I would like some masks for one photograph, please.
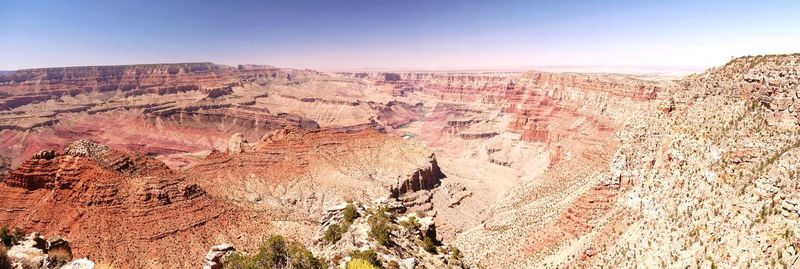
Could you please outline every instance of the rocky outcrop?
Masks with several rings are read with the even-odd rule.
[[[420,103],[414,106],[403,102],[390,101],[386,105],[382,107],[378,113],[377,120],[383,123],[383,125],[393,128],[399,128],[404,125],[419,119],[421,115],[422,104]]]
[[[354,251],[375,251],[377,260],[385,267],[391,267],[390,263],[401,268],[462,268],[461,257],[457,249],[449,247],[436,236],[436,226],[432,217],[414,213],[403,213],[408,210],[398,201],[391,199],[380,199],[367,205],[354,203],[336,205],[326,210],[321,220],[321,224],[312,252],[328,261],[328,266],[342,267],[352,260]],[[380,243],[372,231],[378,225],[384,225],[391,243]],[[351,207],[356,213],[353,220],[345,220],[344,212],[346,207]],[[337,229],[339,235],[336,240],[332,241],[324,235],[331,229]],[[429,242],[428,249],[423,241]]]
[[[223,264],[222,260],[228,255],[236,251],[236,250],[232,245],[228,244],[223,244],[219,245],[213,246],[206,256],[205,256],[203,269],[219,269],[223,268]]]
[[[188,63],[184,64],[167,64],[54,68],[22,70],[0,75],[0,129],[3,145],[7,142],[18,146],[0,146],[0,156],[10,158],[10,166],[16,166],[40,149],[50,147],[62,147],[76,139],[113,140],[131,150],[148,148],[146,153],[154,155],[177,155],[221,145],[231,133],[241,132],[247,139],[255,140],[266,132],[286,127],[318,128],[319,123],[293,113],[273,112],[256,101],[270,96],[265,89],[277,85],[294,85],[289,79],[291,73],[298,80],[315,72],[254,66],[241,69],[208,63]],[[112,117],[148,126],[127,126],[122,130],[113,130],[109,123],[98,119]],[[180,137],[192,133],[206,133],[205,145],[201,148],[196,145],[197,138]],[[185,166],[193,159],[180,156],[164,156],[175,159],[179,166]],[[118,132],[131,131],[124,139]],[[152,140],[172,140],[162,144]]]
[[[257,143],[243,144],[234,136],[235,145],[242,145],[226,153],[214,152],[186,172],[214,196],[222,196],[250,206],[257,206],[277,214],[289,214],[292,218],[305,219],[316,219],[327,205],[349,199],[370,200],[436,188],[444,176],[430,150],[393,136],[385,135],[371,128],[352,130],[330,129],[325,128],[315,131],[296,129],[283,129],[267,134]]]
[[[410,193],[415,191],[424,190],[431,190],[437,187],[441,184],[441,179],[445,178],[445,176],[438,166],[435,155],[431,154],[429,158],[429,165],[418,169],[409,177],[405,179],[401,178],[397,185],[391,188],[392,197],[397,198],[404,194]]]
[[[39,234],[35,232],[27,236],[22,241],[16,242],[7,250],[7,253],[11,267],[9,268],[33,268],[52,269],[59,268],[63,269],[78,268],[82,268],[89,269],[94,268],[94,263],[85,258],[81,259],[73,260],[72,252],[68,242],[62,239],[53,239],[48,242]]]
[[[0,97],[0,109],[7,109],[49,100],[54,97],[69,96],[93,92],[99,93],[121,91],[128,96],[152,93],[163,95],[198,90],[205,88],[212,89],[260,77],[274,77],[281,73],[278,69],[273,68],[253,69],[240,69],[209,63],[184,63],[174,64],[69,67],[19,70],[12,73],[0,75],[0,90],[9,95]]]
[[[796,84],[797,54],[737,58],[726,65],[697,75],[691,75],[655,94],[655,99],[640,104],[640,112],[626,115],[606,109],[610,118],[623,119],[616,137],[620,145],[586,150],[579,164],[562,159],[533,181],[516,187],[497,203],[486,223],[459,236],[456,244],[463,247],[469,262],[483,267],[540,267],[554,265],[565,267],[655,267],[667,265],[679,267],[797,267],[796,234],[796,165],[798,155],[797,114],[777,107],[791,106]],[[621,96],[633,100],[652,97],[648,88],[615,85],[619,90],[604,90],[610,96]],[[592,111],[593,105],[576,111]],[[517,255],[498,255],[501,253],[521,253]],[[708,246],[707,242],[725,242]]]
[[[223,236],[228,232],[249,232],[259,234],[262,225],[250,222],[239,225],[232,225],[242,219],[238,209],[209,196],[204,189],[172,171],[159,161],[134,153],[123,152],[104,145],[82,140],[71,144],[61,152],[43,154],[48,158],[31,158],[13,170],[0,186],[0,223],[40,231],[46,235],[59,235],[74,240],[69,246],[58,240],[50,241],[48,252],[56,249],[72,251],[77,257],[87,256],[101,259],[104,263],[125,267],[141,267],[153,259],[158,259],[165,265],[181,267],[190,265],[199,266],[199,261],[190,261],[183,259],[184,255],[201,255],[205,247],[203,243],[210,235]]]

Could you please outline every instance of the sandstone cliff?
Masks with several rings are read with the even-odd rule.
[[[796,159],[798,116],[791,108],[795,102],[798,79],[797,54],[738,58],[722,67],[688,77],[656,94],[656,101],[644,103],[642,112],[623,117],[616,137],[620,146],[616,149],[601,149],[604,157],[587,159],[578,167],[562,162],[529,183],[516,187],[495,205],[488,222],[459,236],[457,243],[467,254],[466,259],[477,266],[640,267],[674,266],[679,267],[755,267],[796,266],[797,218],[794,209]],[[622,92],[632,92],[634,96],[652,96],[638,87],[631,91],[623,87]]]
[[[198,185],[189,183],[181,176],[174,173],[162,163],[135,153],[127,153],[87,141],[76,141],[60,152],[49,150],[41,151],[14,169],[0,184],[0,223],[42,233],[47,236],[62,236],[71,240],[72,250],[77,257],[89,257],[126,268],[152,266],[171,266],[186,267],[199,265],[199,261],[185,257],[200,256],[213,237],[227,237],[233,239],[238,232],[261,233],[256,220],[249,220],[248,224],[232,226],[247,218],[240,215],[241,211],[211,197]]]

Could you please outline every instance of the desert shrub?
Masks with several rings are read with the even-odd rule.
[[[54,265],[54,268],[59,268],[72,260],[72,255],[67,249],[63,248],[55,248],[47,252],[48,256],[47,259],[50,265]]]
[[[317,258],[300,243],[285,240],[282,236],[272,236],[259,248],[259,252],[253,256],[249,257],[240,253],[234,253],[225,258],[224,263],[224,268],[247,269],[268,268],[266,269],[281,268],[315,269],[324,267],[322,261]]]
[[[11,246],[12,244],[12,236],[7,226],[2,226],[4,227],[0,227],[0,241],[1,239],[3,245],[6,246]]]
[[[389,220],[386,215],[386,208],[381,208],[376,211],[368,221],[371,227],[370,234],[380,245],[385,246],[390,246],[392,243],[390,237],[390,233]]]
[[[416,230],[420,229],[421,225],[417,220],[417,218],[413,216],[411,216],[406,220],[400,221],[399,224],[403,227],[410,231]]]
[[[0,227],[0,240],[4,246],[10,246],[18,244],[18,242],[23,240],[25,235],[24,230],[18,227],[13,229],[13,233],[7,226],[2,226],[4,227]]]
[[[344,210],[343,215],[343,222],[350,223],[351,223],[357,218],[360,216],[357,210],[355,205],[351,202],[349,203],[348,203]]]
[[[370,264],[376,267],[381,268],[382,264],[379,259],[378,260],[377,254],[374,250],[368,249],[369,250],[360,251],[358,250],[351,252],[350,257],[353,259],[358,259],[366,261]]]
[[[324,266],[322,260],[314,256],[312,252],[307,249],[301,244],[297,242],[290,242],[288,249],[289,264],[289,268],[323,268]]]
[[[463,258],[459,249],[452,245],[449,245],[450,257],[451,259],[456,260]]]
[[[223,258],[223,262],[224,268],[248,269],[255,268],[256,267],[251,258],[244,254],[239,252],[235,252],[228,255]]]
[[[430,253],[434,254],[437,252],[436,249],[436,245],[433,239],[430,238],[432,237],[427,237],[427,236],[423,238],[422,242],[422,246],[424,250]]]
[[[0,246],[0,269],[10,269],[11,267],[11,263],[10,259],[7,254],[7,252],[5,246],[1,245]]]
[[[23,240],[25,236],[25,233],[23,229],[19,227],[15,227],[17,228],[14,228],[13,237],[14,242],[18,243],[19,242]]]
[[[346,264],[345,268],[348,269],[377,269],[380,268],[375,266],[369,262],[362,259],[352,259]]]
[[[334,243],[340,240],[342,236],[342,228],[337,224],[331,224],[326,230],[323,236],[323,240],[328,243]]]

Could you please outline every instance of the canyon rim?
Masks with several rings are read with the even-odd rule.
[[[791,11],[800,8],[796,2],[768,1],[759,5],[704,1],[660,3],[618,2],[421,2],[333,1],[196,3],[0,1],[0,70],[0,103],[0,268],[722,268],[800,268],[800,31]]]

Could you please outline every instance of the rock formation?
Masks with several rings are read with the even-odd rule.
[[[722,67],[710,69],[706,73],[689,76],[658,94],[655,102],[644,103],[642,112],[624,116],[617,138],[620,146],[592,165],[589,158],[583,162],[596,170],[586,170],[573,166],[559,172],[567,163],[562,161],[530,183],[517,186],[495,205],[486,224],[467,231],[458,238],[457,245],[463,249],[469,262],[478,266],[539,267],[543,266],[584,267],[608,266],[617,267],[655,267],[669,265],[680,267],[751,267],[796,266],[795,237],[797,226],[793,219],[793,174],[794,150],[797,146],[797,115],[790,109],[797,83],[796,73],[798,60],[796,54],[738,58]]]
[[[430,190],[438,186],[445,175],[440,171],[433,153],[424,147],[399,138],[385,135],[371,128],[358,129],[323,129],[315,131],[296,129],[281,129],[265,135],[258,143],[243,143],[238,135],[234,135],[231,141],[232,145],[227,152],[214,152],[185,172],[190,178],[212,194],[239,202],[303,219],[315,219],[325,207],[342,202],[347,199],[368,201],[380,198],[397,197],[417,191]]]
[[[436,227],[432,217],[406,212],[408,210],[398,201],[385,199],[372,202],[368,205],[342,204],[327,209],[321,220],[321,226],[316,243],[312,250],[328,261],[330,266],[340,267],[352,260],[352,252],[357,251],[374,251],[378,260],[386,267],[390,264],[394,264],[402,268],[462,268],[461,257],[457,250],[447,246],[436,238]],[[389,243],[382,243],[376,237],[375,232],[377,225],[385,225]],[[349,206],[357,213],[352,220],[347,219],[345,212]],[[324,237],[332,229],[337,229],[337,238],[332,239]],[[427,247],[424,241],[432,242]],[[385,219],[386,223],[378,223]]]
[[[332,265],[342,265],[353,250],[369,247],[386,263],[393,261],[400,267],[453,265],[448,257],[419,251],[420,238],[452,243],[460,252],[457,265],[480,268],[596,267],[760,267],[797,266],[800,201],[797,183],[799,55],[745,56],[720,67],[676,81],[612,74],[471,72],[331,73],[252,66],[227,67],[213,64],[151,65],[24,70],[0,74],[0,173],[0,222],[70,239],[75,253],[125,266],[216,266],[227,250],[214,250],[202,259],[209,247],[227,242],[250,254],[266,233],[277,233],[311,246]],[[378,206],[398,209],[385,221],[395,228],[390,234],[399,241],[395,248],[382,246],[368,231]],[[332,224],[342,224],[342,203],[354,200],[362,217],[352,221],[337,242],[318,241]],[[432,229],[401,230],[401,222],[415,229],[435,225],[435,235],[426,234]],[[391,203],[370,203],[382,199],[393,199]],[[413,212],[424,212],[411,223]]]
[[[231,230],[233,224],[243,220],[239,210],[209,196],[200,186],[187,182],[183,176],[176,174],[161,162],[135,153],[127,153],[81,139],[71,144],[61,152],[46,151],[24,162],[10,173],[0,184],[0,224],[23,227],[27,230],[41,231],[45,235],[56,235],[71,239],[70,249],[79,257],[87,256],[120,266],[170,265],[175,266],[198,265],[195,261],[184,259],[185,255],[201,255],[205,244],[211,237],[239,231],[249,231],[255,234],[261,233],[256,229],[248,229],[252,224],[236,225],[237,229]]]

